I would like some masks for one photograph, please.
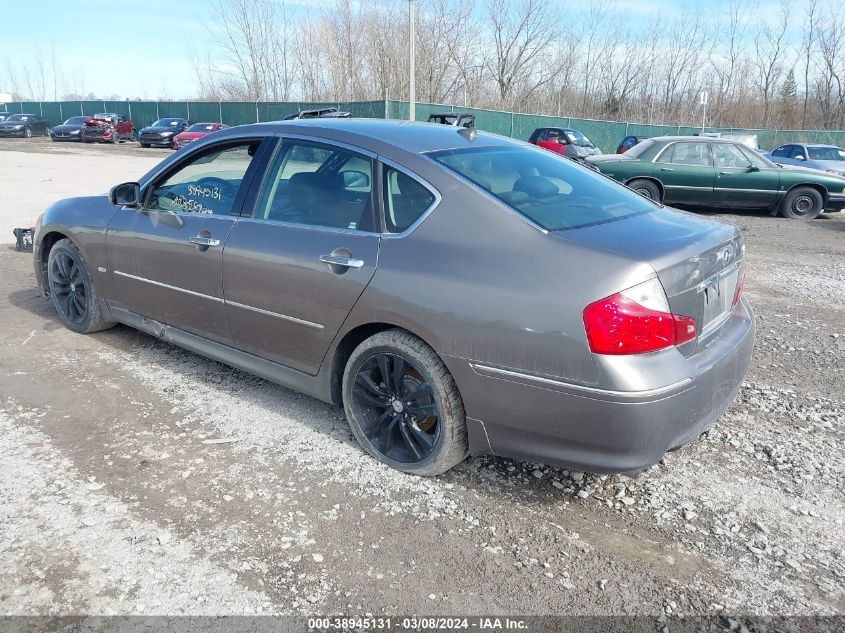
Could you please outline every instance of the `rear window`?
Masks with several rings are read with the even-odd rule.
[[[650,139],[645,139],[635,144],[631,149],[626,152],[626,156],[633,158],[637,158],[647,150],[652,147],[655,143],[655,141]]]
[[[653,211],[656,206],[638,194],[602,175],[580,166],[570,160],[531,146],[516,147],[487,147],[441,151],[428,154],[435,160],[485,190],[536,224],[550,231],[572,229],[616,220]]]
[[[833,147],[814,147],[810,146],[808,148],[809,160],[841,161],[845,160],[845,150]]]

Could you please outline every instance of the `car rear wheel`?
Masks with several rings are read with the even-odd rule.
[[[66,238],[57,242],[49,252],[47,269],[49,290],[54,305],[61,321],[67,328],[80,333],[90,333],[111,327],[115,324],[105,319],[100,308],[99,297],[87,266],[80,252],[72,241]]]
[[[380,461],[403,472],[424,476],[433,476],[443,473],[462,461],[468,453],[464,407],[454,380],[443,362],[427,344],[405,331],[394,329],[378,333],[362,342],[353,352],[344,370],[342,389],[344,409],[354,435],[364,450]]]
[[[811,187],[798,187],[788,192],[782,203],[781,212],[782,217],[793,219],[813,219],[819,216],[823,212],[824,206],[824,200],[820,192]]]
[[[130,141],[133,142],[137,142],[138,140],[138,136],[137,131],[133,129],[131,132],[130,137]]]
[[[24,131],[24,134],[25,138],[31,138],[32,136],[32,132],[31,128],[27,127],[26,127]]]
[[[648,180],[639,179],[628,182],[628,187],[640,195],[656,202],[660,202],[660,190],[654,182]]]

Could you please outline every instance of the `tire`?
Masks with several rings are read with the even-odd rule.
[[[51,138],[51,126],[50,128],[49,126],[45,128],[45,137]]]
[[[811,187],[798,187],[789,191],[784,198],[781,207],[780,214],[783,218],[809,220],[817,218],[824,211],[824,200],[821,194],[815,189]]]
[[[416,337],[402,330],[394,329],[378,333],[363,341],[352,353],[344,369],[342,391],[344,409],[353,433],[364,450],[380,461],[402,472],[422,476],[432,476],[444,473],[462,461],[468,454],[466,423],[463,403],[454,380],[443,362],[432,348]],[[401,385],[397,390],[393,376],[398,371],[401,376]],[[382,370],[384,366],[387,371],[387,379]]]
[[[627,185],[628,187],[644,197],[657,202],[661,201],[660,191],[657,185],[652,181],[643,179],[637,179],[630,181]]]
[[[138,140],[138,135],[136,130],[132,128],[131,133],[129,139],[132,142],[137,142]]]
[[[79,333],[90,333],[113,327],[114,323],[106,320],[102,313],[98,294],[84,259],[74,243],[66,238],[55,243],[49,253],[47,270],[50,295],[61,321],[66,328]]]
[[[31,138],[32,136],[32,131],[30,127],[26,127],[24,131],[24,137],[27,138]]]
[[[116,145],[120,143],[120,133],[116,130],[112,133],[111,140],[110,138],[111,143]]]

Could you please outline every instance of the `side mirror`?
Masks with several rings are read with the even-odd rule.
[[[366,173],[358,171],[347,171],[342,173],[343,185],[344,188],[351,188],[355,187],[360,188],[365,188],[370,186],[370,178]]]
[[[806,160],[805,156],[804,156],[800,154],[793,157],[797,160],[804,161]]]
[[[128,182],[113,186],[109,192],[109,201],[114,205],[130,207],[136,208],[140,206],[141,200],[140,185],[136,182]]]
[[[758,166],[754,165],[749,165],[749,166],[746,171],[749,172],[759,172],[760,170],[760,168]]]

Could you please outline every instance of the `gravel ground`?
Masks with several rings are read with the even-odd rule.
[[[0,246],[0,562],[0,614],[225,614],[406,613],[619,614],[652,616],[658,629],[669,615],[842,615],[845,611],[845,392],[845,214],[803,223],[754,214],[709,214],[741,227],[748,244],[747,294],[759,318],[754,362],[737,401],[708,433],[634,479],[592,475],[499,458],[475,458],[438,479],[414,479],[377,464],[357,448],[341,410],[121,327],[86,337],[61,328],[49,304],[37,295],[29,257]],[[90,164],[78,154],[135,151],[121,148],[55,148],[41,144],[29,148],[66,157],[66,168],[43,187],[41,196],[68,187]],[[32,169],[13,184],[0,180],[0,196],[16,196],[26,205]],[[0,145],[0,171],[21,158]]]

